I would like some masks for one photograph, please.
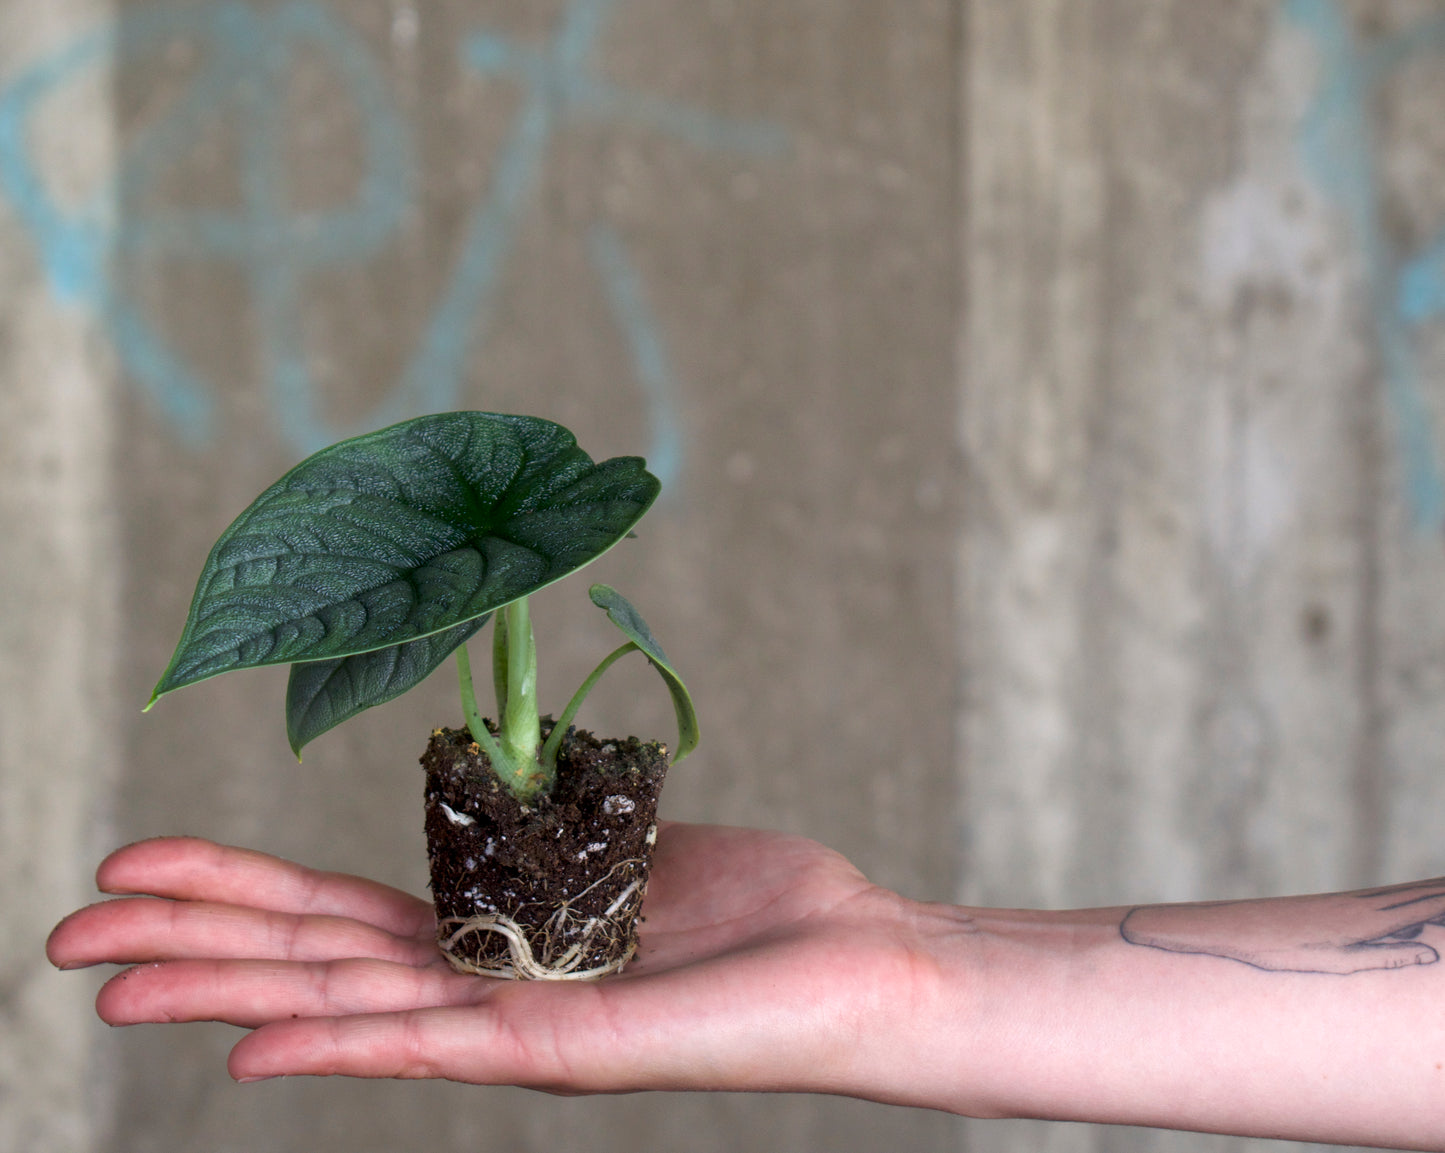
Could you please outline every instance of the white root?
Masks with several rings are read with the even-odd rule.
[[[477,916],[469,919],[449,918],[440,926],[443,930],[455,923],[457,928],[438,944],[453,970],[471,975],[540,980],[590,980],[621,971],[635,952],[635,946],[629,945],[623,956],[605,965],[583,970],[576,969],[586,945],[591,943],[591,937],[587,937],[570,947],[554,965],[538,962],[520,925],[510,918],[500,914]],[[497,932],[507,940],[512,964],[478,965],[456,955],[453,950],[456,943],[468,934],[477,931]]]
[[[642,883],[640,879],[636,879],[613,901],[605,911],[604,916],[610,917],[615,915],[625,904],[632,894],[639,888]]]
[[[629,943],[623,955],[607,964],[586,969],[577,968],[600,937],[615,937],[617,928],[612,919],[635,897],[641,898],[645,882],[636,878],[615,898],[600,917],[592,917],[581,927],[577,940],[559,952],[573,919],[569,902],[560,906],[547,921],[540,936],[540,957],[522,925],[504,914],[481,914],[469,918],[449,917],[438,923],[438,946],[454,970],[473,975],[540,980],[590,980],[621,971],[635,953],[635,943]],[[506,941],[511,964],[501,962],[479,965],[456,954],[456,947],[468,934],[479,932],[497,933]],[[628,866],[644,864],[639,858],[619,862],[609,872],[571,900],[575,902]]]

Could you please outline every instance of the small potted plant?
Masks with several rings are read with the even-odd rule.
[[[636,923],[651,863],[657,798],[670,759],[657,741],[598,739],[573,725],[579,706],[609,666],[637,650],[659,671],[672,697],[679,731],[672,762],[681,761],[698,743],[698,725],[689,694],[638,612],[612,587],[593,584],[589,595],[627,638],[593,670],[555,719],[540,715],[529,595],[583,567],[629,535],[661,489],[639,457],[594,462],[565,428],[537,417],[458,411],[423,417],[333,445],[307,458],[260,495],[219,537],[202,570],[180,641],[146,708],[174,690],[235,669],[289,663],[286,728],[293,752],[334,726],[415,686],[455,653],[465,728],[434,730],[424,756],[426,830],[439,945],[453,967],[463,972],[533,979],[588,979],[619,971],[636,949]],[[484,720],[477,704],[466,642],[491,618],[496,720]]]

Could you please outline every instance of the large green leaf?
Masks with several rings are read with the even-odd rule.
[[[665,682],[672,697],[679,734],[673,764],[679,763],[695,749],[700,739],[699,722],[688,691],[640,614],[630,602],[613,588],[604,584],[593,584],[588,592],[593,603],[606,611],[609,618],[647,658]]]
[[[539,418],[470,412],[423,417],[334,445],[308,458],[263,493],[219,538],[203,568],[179,644],[151,699],[233,669],[281,663],[325,661],[397,646],[454,628],[552,583],[596,558],[627,534],[655,499],[660,486],[638,457],[594,463],[565,428]]]
[[[299,755],[305,744],[360,712],[401,695],[429,676],[458,646],[466,642],[491,618],[489,613],[461,625],[401,645],[325,661],[292,664],[286,700],[286,729],[293,752]]]

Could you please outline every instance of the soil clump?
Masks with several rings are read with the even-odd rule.
[[[554,791],[531,805],[522,805],[492,774],[487,757],[466,729],[437,729],[420,761],[426,771],[425,818],[432,892],[438,920],[438,942],[452,966],[462,972],[539,979],[585,979],[619,971],[637,948],[637,917],[644,895],[656,837],[656,809],[669,758],[665,746],[632,738],[604,741],[583,730],[570,729],[560,747]],[[550,718],[543,718],[544,736],[551,728]]]

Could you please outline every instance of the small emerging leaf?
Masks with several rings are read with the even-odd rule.
[[[620,541],[654,501],[660,485],[637,457],[594,463],[565,428],[538,418],[460,411],[423,417],[331,446],[305,460],[255,500],[220,537],[203,569],[178,647],[152,698],[233,669],[281,663],[329,661],[404,645],[472,621],[579,569]]]
[[[321,734],[365,710],[400,696],[430,675],[451,653],[479,630],[490,617],[490,613],[455,627],[405,644],[327,661],[297,663],[292,665],[286,698],[286,724],[290,746],[299,759],[302,748]]]
[[[679,763],[696,748],[700,738],[698,719],[688,691],[640,614],[630,602],[613,588],[604,584],[593,584],[589,590],[589,596],[593,603],[606,611],[609,618],[644,654],[665,682],[672,697],[679,733],[673,763]]]

